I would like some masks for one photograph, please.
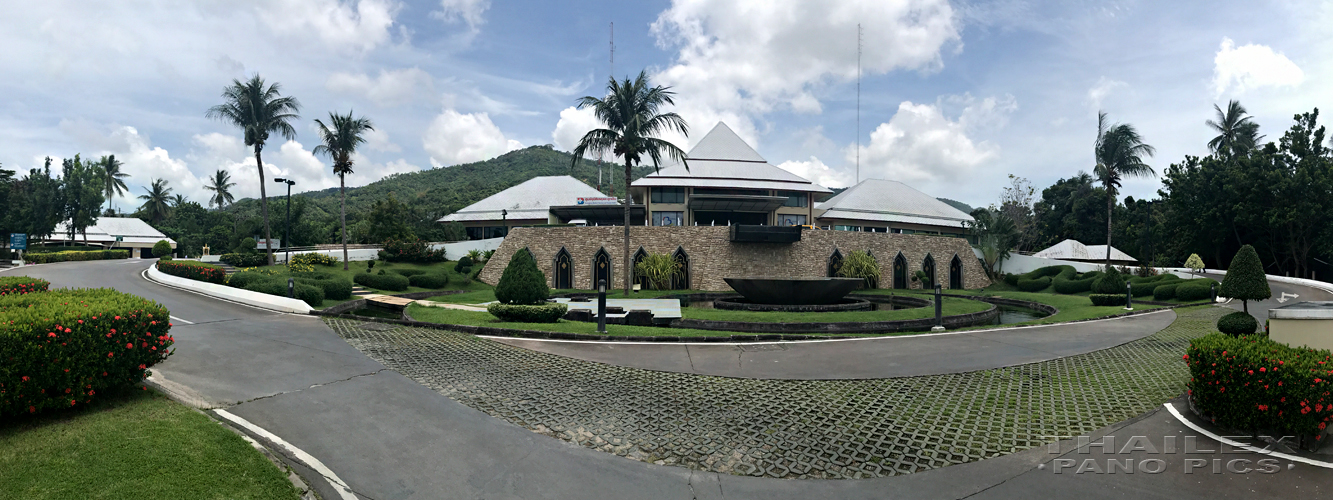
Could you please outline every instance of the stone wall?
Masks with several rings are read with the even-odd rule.
[[[960,238],[933,236],[817,230],[803,230],[801,241],[789,244],[729,242],[729,227],[682,226],[678,227],[631,227],[631,255],[641,247],[647,252],[671,254],[681,247],[688,256],[692,290],[731,291],[723,277],[763,276],[772,277],[821,277],[827,274],[828,260],[836,248],[844,256],[855,250],[869,250],[880,263],[879,288],[893,288],[892,262],[900,252],[907,261],[909,277],[921,268],[928,253],[934,258],[937,280],[948,288],[950,261],[957,255],[962,263],[964,288],[980,288],[990,284],[968,242]],[[603,247],[610,254],[612,263],[612,288],[623,288],[623,226],[514,228],[499,247],[480,275],[481,281],[495,285],[515,251],[529,248],[550,284],[555,256],[563,247],[571,254],[574,266],[573,277],[576,289],[594,289],[591,273],[594,254]],[[908,279],[909,288],[920,288],[920,284]]]

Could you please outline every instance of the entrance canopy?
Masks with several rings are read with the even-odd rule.
[[[549,212],[563,222],[579,219],[585,219],[588,225],[624,225],[624,205],[615,205],[582,205],[550,206]],[[643,225],[645,218],[645,208],[643,204],[631,205],[631,225]]]
[[[726,211],[749,212],[771,212],[786,203],[788,198],[784,196],[732,195],[704,195],[696,194],[690,197],[688,205],[690,209],[698,211]]]

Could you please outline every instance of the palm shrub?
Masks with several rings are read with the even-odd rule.
[[[838,275],[842,277],[857,278],[862,278],[864,282],[863,286],[866,288],[876,288],[880,273],[878,262],[868,252],[859,250],[854,250],[847,255],[844,259],[841,267],[838,271]]]
[[[21,295],[36,292],[44,292],[49,290],[50,283],[46,280],[24,276],[0,276],[0,296],[11,295]]]
[[[661,290],[670,288],[672,278],[680,271],[680,263],[667,254],[648,254],[635,266],[635,274],[645,278],[650,288],[654,290]]]
[[[1218,292],[1219,296],[1243,300],[1243,311],[1248,312],[1248,300],[1264,300],[1271,297],[1271,291],[1257,253],[1251,245],[1243,245],[1234,257],[1223,280]]]
[[[153,245],[152,250],[154,256],[157,257],[168,260],[171,258],[172,250],[170,243],[165,240],[160,240]]]
[[[483,258],[483,252],[477,249],[472,249],[467,252],[466,256],[473,262],[482,262],[486,259]]]
[[[527,251],[519,251],[514,254],[499,280],[494,291],[497,301],[504,304],[523,305],[543,304],[549,295],[549,289],[545,275],[537,266],[536,262],[531,253]]]
[[[1245,312],[1234,312],[1224,316],[1218,320],[1217,325],[1219,331],[1232,336],[1249,335],[1254,334],[1258,326],[1257,320],[1252,316]]]

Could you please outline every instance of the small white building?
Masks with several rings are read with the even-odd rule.
[[[552,224],[564,224],[580,220],[589,225],[622,225],[624,206],[615,198],[609,197],[572,176],[544,176],[533,178],[495,194],[439,219],[439,223],[458,222],[464,225],[469,241],[502,237],[513,227]],[[633,225],[641,225],[644,218],[643,205],[631,206]]]
[[[151,247],[159,241],[166,240],[174,250],[178,243],[140,219],[129,217],[100,217],[96,224],[86,229],[86,241],[88,245],[102,246],[111,249],[130,249],[130,257],[137,257],[152,258]],[[67,243],[81,245],[85,244],[85,233],[75,234],[73,240],[69,238],[67,222],[62,222],[55,227],[54,234],[45,242],[52,243]]]
[[[878,179],[866,179],[818,205],[816,212],[819,224],[837,230],[910,234],[925,234],[964,237],[967,231],[965,224],[974,220],[970,215],[925,193],[897,181]]]
[[[1085,245],[1076,240],[1067,239],[1032,255],[1036,257],[1072,261],[1098,263],[1105,263],[1107,259],[1107,245]],[[1110,257],[1112,264],[1121,265],[1127,265],[1138,264],[1137,260],[1112,246]]]

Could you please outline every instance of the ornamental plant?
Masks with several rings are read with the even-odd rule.
[[[1284,435],[1301,436],[1308,444],[1324,441],[1328,423],[1333,417],[1333,397],[1329,396],[1333,374],[1333,357],[1328,350],[1291,347],[1259,335],[1231,336],[1215,333],[1192,340],[1184,358],[1192,376],[1187,385],[1192,402],[1201,413],[1223,427],[1250,432],[1264,431]]]
[[[842,277],[863,278],[863,286],[870,289],[877,288],[877,283],[880,277],[880,272],[878,262],[866,251],[854,250],[845,257],[841,266],[838,271],[838,275]]]
[[[330,255],[321,253],[303,253],[292,256],[291,261],[294,264],[300,264],[310,266],[334,266],[340,263],[338,259]]]
[[[546,277],[542,271],[538,268],[535,259],[527,249],[515,252],[495,287],[494,293],[498,301],[504,304],[527,305],[543,304],[549,295],[549,289]]]
[[[652,290],[662,290],[671,288],[672,280],[680,270],[680,262],[667,254],[647,254],[635,267],[635,274],[645,279]]]
[[[266,255],[252,252],[250,253],[230,253],[221,255],[218,259],[222,262],[238,268],[244,268],[264,266],[268,264]]]
[[[212,264],[190,261],[160,261],[156,263],[156,268],[163,273],[194,280],[226,285],[226,273],[221,267]]]
[[[85,261],[119,259],[125,259],[129,257],[129,250],[96,250],[94,251],[67,251],[43,253],[31,253],[25,252],[23,256],[24,261],[31,264],[40,264],[73,261]]]
[[[153,245],[152,250],[154,256],[157,257],[168,260],[172,257],[172,248],[169,242],[165,240],[160,240]]]
[[[1192,274],[1197,274],[1201,273],[1205,266],[1204,263],[1197,253],[1195,253],[1190,255],[1184,265],[1184,266],[1192,271]]]
[[[1093,284],[1093,292],[1100,294],[1118,294],[1123,295],[1126,291],[1126,283],[1122,274],[1113,266],[1108,266],[1108,270],[1097,280]]]
[[[112,389],[138,386],[150,373],[148,368],[168,357],[175,339],[170,335],[169,311],[156,302],[110,289],[66,289],[0,297],[0,418],[85,405]]]
[[[445,253],[443,249],[433,250],[429,247],[426,241],[416,238],[408,239],[389,239],[384,244],[384,248],[378,254],[379,258],[387,262],[399,262],[432,263],[445,261]]]
[[[1226,275],[1218,291],[1219,296],[1242,300],[1244,312],[1248,312],[1248,300],[1264,300],[1271,297],[1271,291],[1257,253],[1251,245],[1243,245],[1233,258]]]
[[[24,276],[0,276],[0,296],[11,295],[20,295],[37,292],[45,292],[49,290],[50,283],[46,280]]]

